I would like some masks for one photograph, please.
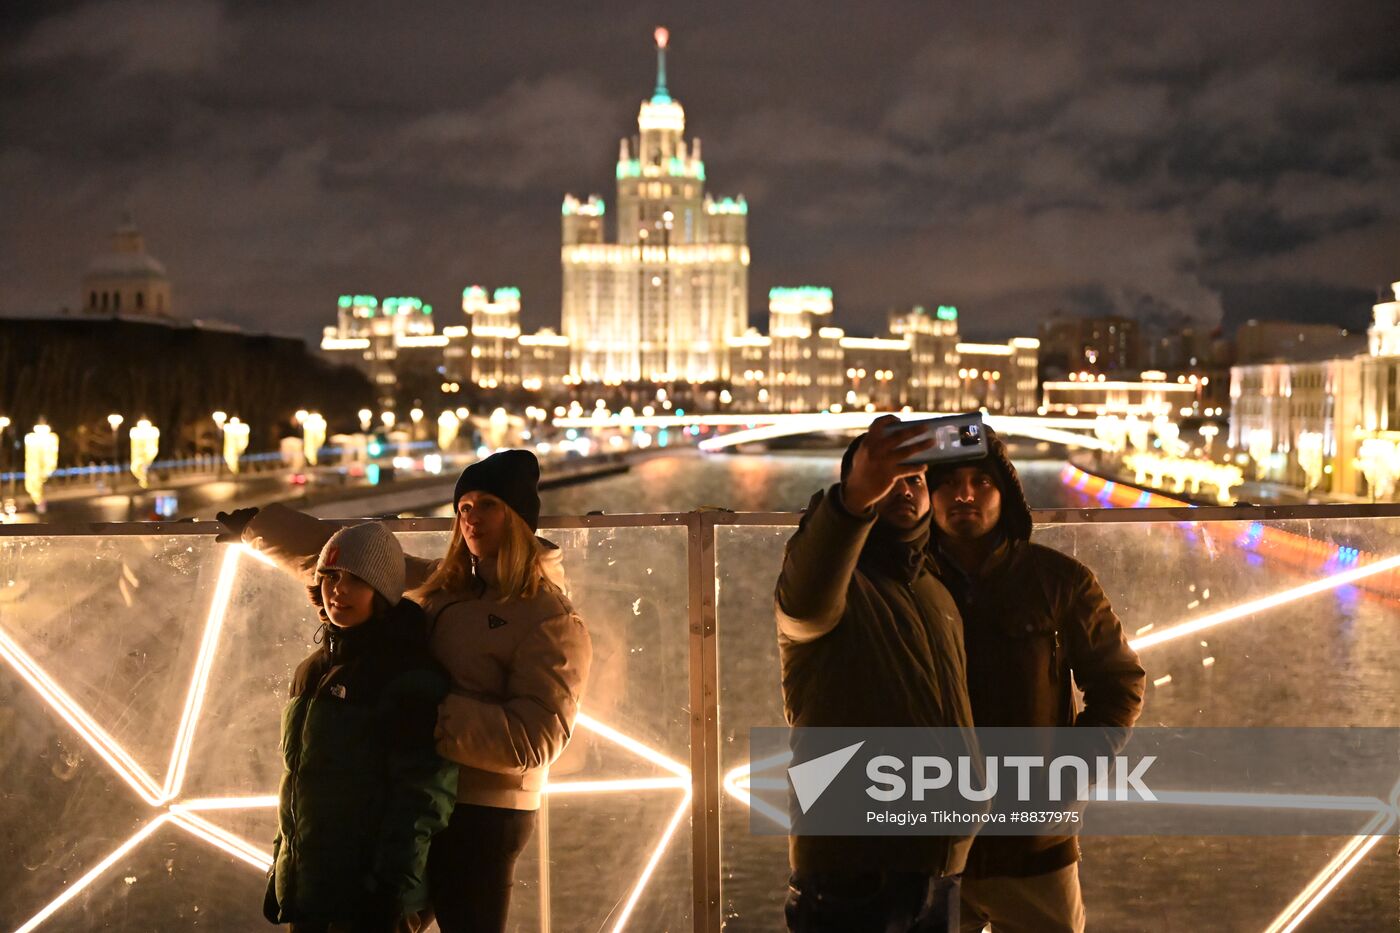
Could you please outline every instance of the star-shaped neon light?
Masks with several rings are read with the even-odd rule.
[[[204,814],[221,811],[276,808],[276,794],[209,798],[183,798],[183,785],[240,560],[245,554],[270,565],[270,559],[241,545],[229,547],[223,556],[164,781],[158,782],[4,630],[0,627],[0,658],[4,659],[56,714],[72,729],[153,812],[138,830],[47,903],[15,931],[25,933],[38,928],[163,826],[174,826],[265,874],[272,863],[271,851],[211,822]],[[546,794],[589,794],[623,792],[680,791],[680,800],[637,878],[633,882],[612,926],[611,933],[623,933],[652,876],[689,809],[692,796],[690,768],[589,715],[579,713],[576,725],[663,769],[665,776],[647,778],[550,782],[545,789]]]

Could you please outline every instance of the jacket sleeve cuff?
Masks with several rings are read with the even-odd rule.
[[[266,555],[280,567],[309,585],[314,582],[314,571],[321,549],[334,532],[332,526],[314,517],[277,504],[272,504],[262,509],[244,529],[242,539],[246,545]]]
[[[833,504],[838,512],[854,521],[862,523],[873,523],[877,515],[876,510],[873,506],[864,512],[857,512],[847,507],[844,498],[844,483],[836,483],[829,491],[825,499]]]

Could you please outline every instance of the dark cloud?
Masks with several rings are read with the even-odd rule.
[[[848,329],[877,330],[891,305],[957,302],[970,330],[988,335],[1028,331],[1051,307],[1216,323],[1284,313],[1318,321],[1364,316],[1376,286],[1400,277],[1400,9],[1392,2],[1029,6],[1024,4],[880,3],[851,18],[849,5],[816,2],[682,7],[664,16],[646,5],[312,2],[292,5],[209,0],[10,3],[0,15],[0,147],[0,311],[38,311],[76,302],[78,277],[124,209],[131,209],[172,273],[184,313],[310,336],[332,319],[336,293],[418,294],[447,311],[468,283],[521,285],[530,325],[557,324],[559,204],[564,193],[613,195],[612,161],[653,78],[648,33],[659,16],[673,28],[672,89],[686,106],[690,134],[703,137],[711,190],[750,198],[753,318],[762,321],[769,285],[802,282],[832,284]]]

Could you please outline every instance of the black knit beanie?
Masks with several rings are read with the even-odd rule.
[[[540,473],[538,460],[529,450],[509,449],[497,452],[466,467],[456,482],[452,503],[455,510],[463,495],[475,491],[488,493],[502,500],[526,522],[532,532],[538,529],[540,502],[538,489]]]

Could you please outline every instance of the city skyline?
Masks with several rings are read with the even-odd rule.
[[[563,10],[542,26],[479,16],[477,35],[510,41],[472,44],[465,64],[447,60],[447,40],[419,33],[418,77],[375,68],[375,82],[349,80],[338,54],[365,48],[367,10],[316,33],[318,10],[301,11],[274,42],[269,14],[195,2],[162,19],[160,3],[136,1],[7,12],[4,116],[18,131],[0,152],[0,178],[21,195],[0,225],[0,312],[41,313],[76,304],[75,281],[126,208],[172,273],[182,314],[312,337],[339,293],[413,294],[446,309],[469,281],[518,283],[524,327],[559,326],[558,203],[564,191],[592,192],[616,156],[616,132],[651,87],[650,32],[658,20],[673,27],[671,88],[685,101],[696,133],[717,150],[716,190],[745,193],[754,207],[748,323],[760,324],[769,287],[812,280],[833,286],[851,331],[877,334],[890,308],[928,302],[959,304],[968,334],[1012,335],[1052,308],[1237,324],[1247,317],[1290,317],[1362,326],[1400,251],[1400,196],[1393,139],[1400,110],[1400,63],[1383,38],[1398,16],[1388,5],[1293,5],[1220,13],[1197,7],[1168,22],[1140,12],[1097,18],[1081,7],[1056,29],[960,11],[883,10],[832,39],[830,9],[751,36],[744,24],[770,26],[774,11],[751,11],[726,26],[638,9],[606,21]],[[264,78],[230,74],[240,51],[265,67]],[[392,29],[376,38],[383,63],[407,40]],[[425,77],[454,72],[464,80],[429,87]],[[416,24],[450,15],[421,9]],[[565,42],[556,31],[585,22]]]

